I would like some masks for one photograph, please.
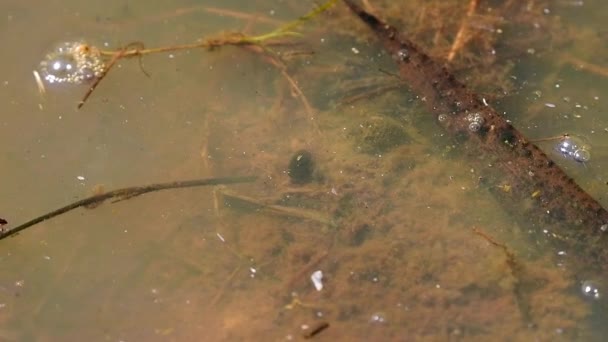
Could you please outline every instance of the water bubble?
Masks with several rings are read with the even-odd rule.
[[[584,163],[589,162],[591,158],[590,147],[583,139],[570,136],[566,136],[560,140],[554,148],[565,157],[573,160],[577,162]]]
[[[571,155],[569,154],[573,153],[573,145],[570,139],[566,138],[562,140],[561,140],[556,147],[556,149],[560,152],[565,155]]]
[[[402,48],[395,54],[394,59],[400,61],[405,61],[409,60],[410,55],[408,50],[404,48]]]
[[[386,315],[382,312],[375,312],[377,313],[373,313],[370,317],[369,322],[375,324],[381,324],[386,323]]]
[[[480,130],[482,126],[481,123],[477,122],[471,122],[468,127],[471,132],[476,132]]]
[[[438,117],[438,121],[440,122],[444,122],[447,121],[448,117],[446,114],[440,114]]]
[[[575,151],[573,155],[574,160],[581,163],[588,162],[590,161],[591,155],[589,151],[583,147],[583,148],[580,149]]]
[[[40,73],[45,81],[51,84],[58,83],[64,83],[79,84],[101,76],[105,70],[105,64],[98,49],[91,46],[81,41],[74,42],[64,42],[57,45],[44,59],[40,64]]]
[[[471,132],[475,132],[479,131],[482,127],[485,121],[481,114],[479,113],[469,113],[466,117],[466,119],[469,123],[468,128]]]
[[[581,291],[584,296],[595,300],[600,299],[601,296],[599,287],[598,286],[595,282],[590,280],[586,280],[581,283]]]

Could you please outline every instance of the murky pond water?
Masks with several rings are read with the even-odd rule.
[[[261,0],[255,1],[160,2],[111,0],[102,2],[48,1],[35,4],[10,0],[0,3],[2,26],[0,145],[0,215],[11,227],[92,194],[96,188],[113,189],[144,184],[212,177],[257,176],[255,183],[163,191],[73,211],[41,223],[0,242],[0,341],[181,341],[280,340],[601,340],[608,311],[604,296],[608,278],[600,273],[578,277],[569,260],[584,259],[585,250],[558,250],[531,237],[532,224],[512,213],[480,183],[480,174],[472,160],[421,106],[422,102],[397,81],[394,64],[342,4],[299,27],[303,37],[291,37],[269,51],[229,46],[210,51],[199,49],[170,52],[119,60],[79,111],[75,108],[88,86],[49,85],[42,96],[31,73],[56,43],[86,40],[102,49],[113,50],[135,41],[151,47],[190,43],[228,30],[262,35],[312,10],[313,2]],[[455,54],[451,63],[459,78],[479,91],[528,137],[535,140],[586,190],[606,206],[608,154],[607,39],[603,20],[608,12],[603,0],[581,1],[529,1],[524,9],[512,1],[478,1],[475,12],[467,19],[468,1],[364,2],[368,9],[411,31],[414,39],[436,56]],[[461,22],[468,22],[463,46],[453,48]],[[573,156],[584,146],[592,158],[578,163]],[[563,145],[566,132],[578,148]]]

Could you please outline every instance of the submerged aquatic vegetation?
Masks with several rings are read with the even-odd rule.
[[[159,325],[155,333],[177,339],[201,335],[208,339],[283,339],[316,331],[315,320],[329,323],[332,327],[318,337],[379,340],[398,339],[404,335],[420,339],[524,339],[585,338],[581,325],[591,308],[570,289],[579,288],[567,269],[557,267],[541,246],[527,243],[528,226],[505,213],[488,192],[480,170],[456,158],[444,158],[438,151],[449,145],[461,158],[466,152],[435,128],[437,117],[429,117],[420,105],[425,100],[403,92],[407,88],[376,63],[383,55],[375,46],[352,50],[353,44],[367,37],[340,5],[309,35],[296,38],[316,53],[288,59],[277,49],[270,60],[273,69],[262,63],[241,64],[248,56],[224,60],[222,54],[203,83],[197,74],[189,87],[170,89],[154,101],[171,105],[161,114],[176,122],[183,118],[170,95],[183,92],[197,102],[192,107],[192,127],[203,114],[206,129],[187,131],[172,127],[192,145],[188,164],[175,166],[174,172],[192,171],[212,174],[258,173],[260,182],[237,190],[216,189],[213,206],[198,195],[187,201],[163,201],[149,209],[156,216],[128,221],[130,233],[141,224],[153,239],[147,242],[114,240],[112,250],[134,250],[133,265],[123,277],[120,264],[109,275],[98,269],[94,279],[105,277],[118,285],[100,290],[100,297],[107,298],[103,312],[121,313],[123,302],[135,303],[143,313],[134,324]],[[415,36],[417,40],[478,88],[489,90],[488,103],[504,95],[493,90],[515,89],[513,57],[528,56],[525,40],[541,39],[545,30],[511,39],[515,21],[523,21],[522,33],[535,21],[544,26],[552,18],[537,11],[544,1],[526,1],[532,10],[525,12],[521,1],[476,1],[475,13],[468,15],[467,5],[473,2],[431,0],[410,2],[366,1],[376,12]],[[380,93],[372,100],[358,94],[375,89],[377,84],[349,88],[344,80],[386,74],[391,89],[401,88],[402,92]],[[506,245],[527,270],[525,277],[514,276],[507,265],[511,257],[471,233],[471,227],[479,227]],[[220,83],[230,89],[231,81],[255,90],[255,96],[217,89]],[[325,275],[323,291],[315,291],[308,276],[317,269]],[[485,124],[473,115],[465,121],[479,133]],[[348,91],[353,101],[326,106]],[[526,311],[521,309],[517,293],[524,283]],[[318,166],[323,169],[323,180],[308,182],[311,178]],[[176,154],[175,147],[161,146],[156,153]],[[297,162],[308,156],[303,150],[314,156],[314,164]],[[81,317],[99,317],[99,313],[80,310]],[[300,172],[305,184],[297,184],[291,176]],[[124,335],[141,326],[120,326]],[[144,47],[122,50],[122,54],[142,52]],[[66,267],[68,275],[82,275],[72,267]],[[588,292],[594,294],[597,282],[590,282]],[[201,109],[201,103],[213,103],[213,109]],[[300,99],[310,98],[308,110]],[[39,306],[52,309],[52,300]],[[511,194],[513,183],[503,185]],[[332,29],[336,18],[341,29]],[[453,45],[459,35],[462,45]],[[406,50],[396,55],[406,59]]]
[[[356,148],[365,153],[376,154],[380,154],[385,153],[398,146],[408,142],[410,139],[402,125],[395,120],[387,117],[371,116],[359,124],[358,127],[354,127],[351,133],[356,143]]]

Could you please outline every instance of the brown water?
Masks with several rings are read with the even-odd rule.
[[[298,50],[316,52],[286,60],[287,71],[298,83],[311,108],[293,94],[285,77],[261,55],[230,46],[213,52],[193,51],[148,56],[142,61],[151,78],[142,73],[136,60],[120,60],[81,110],[74,109],[86,87],[53,87],[41,98],[31,73],[54,43],[83,39],[112,48],[137,40],[149,47],[185,43],[226,30],[263,33],[310,10],[312,4],[292,1],[212,2],[194,5],[190,2],[106,1],[96,4],[52,0],[34,5],[10,0],[1,3],[2,26],[0,143],[0,215],[12,226],[91,194],[96,184],[108,189],[172,180],[253,174],[260,178],[252,184],[160,192],[89,210],[79,209],[33,227],[17,236],[0,242],[0,341],[91,341],[298,340],[323,321],[330,327],[312,338],[326,340],[599,340],[603,332],[598,326],[607,319],[606,306],[581,294],[579,282],[563,264],[578,251],[558,251],[531,243],[526,223],[508,215],[487,191],[479,187],[477,174],[406,91],[390,92],[373,99],[339,105],[351,84],[375,84],[373,79],[392,80],[377,69],[392,70],[390,60],[379,57],[380,47],[327,31],[325,23],[337,18],[348,24],[348,13],[342,6],[330,16],[307,24]],[[556,160],[605,206],[608,159],[607,77],[554,61],[565,54],[599,65],[608,57],[602,21],[608,10],[602,0],[577,3],[561,1],[548,2],[548,17],[561,17],[561,27],[587,37],[539,54],[524,51],[513,70],[516,88],[497,105],[529,138],[544,138],[569,133],[584,137],[592,147],[592,161],[582,165],[555,154]],[[293,155],[304,148],[312,153],[317,170],[310,184],[292,184],[286,170]],[[508,266],[509,254],[473,232],[473,227],[508,247],[521,269]],[[323,289],[317,292],[309,277],[316,269],[324,272]],[[217,8],[255,15],[250,19],[217,14]],[[605,276],[589,278],[602,290]]]

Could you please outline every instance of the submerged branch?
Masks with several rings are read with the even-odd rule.
[[[16,227],[7,229],[0,230],[0,240],[16,234],[25,229],[37,224],[68,212],[81,207],[94,207],[109,199],[115,199],[119,201],[125,200],[148,193],[163,190],[185,188],[215,185],[220,185],[252,182],[257,178],[250,176],[243,177],[234,177],[218,178],[200,179],[163,183],[159,183],[142,186],[138,186],[119,189],[85,198],[77,201],[38,217]]]
[[[577,261],[577,269],[579,276],[587,272],[597,272],[597,266],[605,270],[608,263],[608,234],[604,233],[608,226],[608,211],[595,199],[584,190],[538,147],[530,141],[479,95],[470,90],[440,63],[432,58],[397,29],[367,12],[350,0],[343,0],[356,16],[370,28],[396,63],[402,80],[422,99],[429,112],[435,116],[440,126],[462,145],[463,153],[472,154],[471,162],[485,174],[480,179],[482,185],[499,198],[506,209],[526,220],[526,224],[533,227],[539,239],[551,240],[554,247],[585,251],[584,257]],[[509,186],[510,192],[498,191],[501,184]]]

